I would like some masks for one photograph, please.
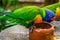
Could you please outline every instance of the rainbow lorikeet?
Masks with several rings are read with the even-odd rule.
[[[25,20],[20,20],[20,23],[22,23],[22,25],[28,25],[30,23],[31,26],[34,23],[34,19],[39,14],[40,14],[43,20],[43,21],[51,21],[51,18],[54,17],[56,15],[54,14],[55,13],[48,9],[45,9],[45,8],[40,8],[35,6],[27,6],[27,7],[23,7],[23,8],[21,8],[14,11],[13,13],[15,16],[18,16],[19,15],[20,18]],[[30,11],[32,11],[30,12]],[[29,9],[29,10],[28,9]],[[18,13],[18,14],[17,13]],[[16,14],[17,14],[17,15]],[[31,22],[31,23],[30,22]],[[24,24],[25,23],[25,24]]]
[[[32,26],[34,23],[36,21],[36,23],[40,23],[42,19],[42,21],[47,21],[47,22],[50,22],[53,21],[52,18],[54,18],[55,15],[54,12],[51,11],[51,10],[48,9],[45,9],[46,14],[44,18],[42,18],[39,14],[37,15],[36,20],[34,19],[34,21],[31,22],[31,23],[29,24],[29,26]],[[39,18],[39,17],[41,17]],[[37,20],[38,20],[38,21]],[[40,22],[39,22],[40,21]]]
[[[60,7],[60,2],[55,4],[47,6],[46,6],[42,8],[35,6],[27,6],[14,10],[15,11],[9,14],[7,12],[6,16],[9,16],[16,19],[20,19],[16,21],[18,21],[18,22],[26,27],[27,27],[29,23],[30,23],[31,21],[33,25],[34,21],[35,18],[38,14],[41,15],[42,20],[45,21],[53,21],[50,19],[54,18],[56,12],[55,12],[57,7]],[[5,18],[6,18],[6,17],[5,16]],[[1,18],[0,17],[0,19],[1,19]],[[32,21],[33,21],[33,22],[32,22]]]

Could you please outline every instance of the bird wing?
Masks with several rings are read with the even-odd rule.
[[[60,7],[60,2],[50,5],[43,7],[46,8],[54,12],[55,14],[56,12],[56,8],[59,7]]]

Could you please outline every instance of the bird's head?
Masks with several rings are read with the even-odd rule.
[[[46,17],[45,15],[44,21],[49,21],[47,22],[55,20],[54,17],[55,17],[55,13],[48,9],[46,9]]]

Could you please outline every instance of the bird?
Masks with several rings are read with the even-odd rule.
[[[37,6],[25,6],[21,8],[19,8],[15,10],[11,13],[10,14],[6,13],[5,12],[6,16],[16,19],[19,19],[17,20],[18,22],[19,23],[24,26],[27,27],[28,27],[29,24],[33,24],[34,22],[34,20],[38,14],[39,15],[41,16],[43,21],[48,21],[46,22],[53,21],[55,20],[56,12],[56,8],[59,7],[60,7],[59,4],[60,6],[60,2],[58,2],[58,3],[46,6],[41,8]],[[4,19],[7,17],[3,16],[6,17],[2,19]],[[1,18],[0,17],[0,19],[1,19]]]

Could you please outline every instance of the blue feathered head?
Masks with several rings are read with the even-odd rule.
[[[46,11],[46,16],[42,19],[45,21],[52,21],[51,18],[53,18],[55,15],[56,14],[52,11],[48,9],[44,10]]]

